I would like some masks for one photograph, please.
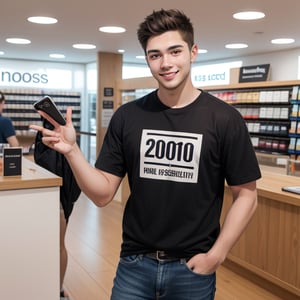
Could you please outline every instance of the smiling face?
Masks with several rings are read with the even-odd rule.
[[[191,82],[190,74],[191,64],[196,58],[197,54],[197,46],[194,44],[190,50],[187,43],[183,39],[179,31],[167,31],[166,33],[151,37],[148,41],[146,49],[146,56],[147,62],[153,76],[159,82],[159,89],[173,90],[177,88],[182,87],[186,84]]]

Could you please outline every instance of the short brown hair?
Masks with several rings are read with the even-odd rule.
[[[183,39],[188,45],[190,50],[194,44],[194,31],[193,26],[189,18],[182,12],[178,10],[173,9],[167,10],[162,9],[158,11],[153,11],[153,13],[145,18],[144,22],[140,23],[137,33],[138,39],[145,53],[149,38],[159,35],[168,31],[179,31]]]

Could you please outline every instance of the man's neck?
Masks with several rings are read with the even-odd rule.
[[[158,89],[158,96],[161,102],[165,105],[171,108],[180,108],[184,107],[188,105],[197,99],[201,92],[201,91],[192,86],[191,88],[185,89],[181,91],[175,90],[169,90],[161,88]]]

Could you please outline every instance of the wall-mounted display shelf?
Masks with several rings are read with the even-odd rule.
[[[208,92],[236,107],[239,111],[245,120],[249,131],[254,148],[258,152],[287,155],[290,153],[291,141],[290,129],[292,120],[290,116],[293,108],[293,98],[298,92],[300,81],[271,83],[265,82],[264,84],[260,83],[240,84],[233,87],[229,86],[223,87],[206,88]],[[299,152],[300,150],[300,123],[299,125]]]
[[[290,102],[291,104],[291,109],[289,119],[290,117],[290,125],[289,132],[290,142],[288,150],[291,159],[290,159],[288,167],[288,174],[294,175],[296,176],[300,176],[300,86],[294,86]]]
[[[29,125],[34,124],[41,125],[41,119],[39,115],[33,107],[34,103],[46,95],[50,96],[64,115],[68,106],[72,106],[73,110],[72,116],[73,124],[77,132],[80,131],[81,105],[81,97],[80,93],[76,92],[57,91],[53,90],[49,91],[40,89],[12,89],[9,88],[0,90],[5,94],[6,103],[5,110],[2,114],[11,118],[16,131],[17,136],[21,143],[21,144],[26,144],[27,139],[31,144],[36,133],[29,130]]]

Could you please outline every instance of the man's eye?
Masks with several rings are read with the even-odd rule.
[[[173,55],[177,55],[181,53],[181,50],[173,50],[172,53]]]
[[[157,59],[161,56],[158,54],[153,54],[148,57],[152,60],[153,60]]]

